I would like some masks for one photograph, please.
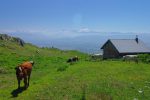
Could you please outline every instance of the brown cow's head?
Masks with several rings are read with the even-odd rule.
[[[34,61],[30,61],[30,62],[32,65],[33,66],[34,65]]]

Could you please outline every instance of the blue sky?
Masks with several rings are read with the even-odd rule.
[[[83,34],[99,34],[102,32],[120,32],[124,33],[128,32],[139,33],[150,33],[150,0],[0,0],[0,32],[20,32],[25,33],[44,34],[49,35],[54,37],[61,36],[69,36],[67,35],[73,36]]]

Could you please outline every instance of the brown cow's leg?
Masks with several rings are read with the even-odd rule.
[[[27,76],[25,76],[24,79],[24,87],[27,88]]]
[[[17,77],[18,83],[18,90],[20,87],[20,81],[22,81],[18,78]]]
[[[27,85],[29,86],[30,77],[31,73],[32,70],[28,70],[28,74],[27,72],[28,76],[28,84]]]
[[[28,85],[29,87],[30,75],[29,73],[28,80]]]

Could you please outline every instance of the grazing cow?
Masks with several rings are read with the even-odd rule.
[[[29,85],[29,82],[32,69],[32,67],[34,64],[34,62],[32,61],[27,61],[29,62],[25,62],[19,65],[15,68],[16,70],[16,75],[18,82],[18,88],[20,88],[20,83],[23,78],[24,80],[24,86],[26,89]]]
[[[123,56],[123,61],[133,61],[137,63],[138,63],[138,56],[136,55],[127,55]]]
[[[71,58],[70,58],[66,61],[69,63],[78,61],[80,59],[76,56]]]
[[[102,54],[93,54],[90,56],[90,60],[94,60],[94,61],[98,60],[102,60]]]

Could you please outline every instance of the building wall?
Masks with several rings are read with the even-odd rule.
[[[104,45],[103,52],[103,57],[104,59],[111,58],[116,58],[120,57],[118,52],[111,42],[109,40],[105,46]]]

